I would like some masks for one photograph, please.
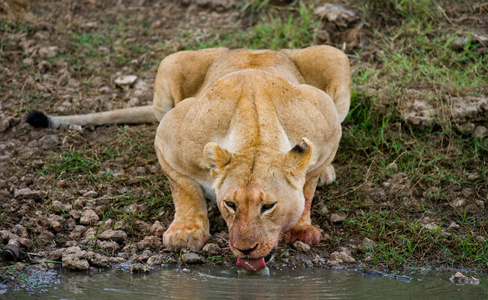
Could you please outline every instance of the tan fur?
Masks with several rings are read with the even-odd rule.
[[[204,194],[215,196],[219,208],[228,226],[230,247],[236,256],[257,258],[266,256],[276,244],[283,232],[288,243],[300,240],[312,246],[320,240],[320,230],[311,224],[310,215],[311,203],[320,175],[331,181],[336,177],[331,163],[337,150],[341,134],[340,123],[348,113],[350,96],[350,73],[348,59],[340,50],[326,46],[316,46],[300,50],[267,51],[231,50],[223,48],[181,52],[171,55],[161,62],[155,84],[153,106],[157,118],[162,119],[156,133],[155,146],[162,169],[170,181],[176,211],[174,221],[164,234],[164,243],[167,248],[178,250],[183,248],[200,249],[210,236]]]
[[[153,106],[120,110],[95,114],[61,117],[48,117],[50,127],[57,127],[61,124],[92,124],[160,122],[155,139],[155,147],[159,162],[170,183],[175,207],[175,218],[163,237],[164,245],[170,249],[200,249],[210,236],[205,195],[215,199],[229,229],[230,249],[239,257],[260,258],[268,254],[284,233],[285,242],[292,243],[297,240],[313,245],[320,240],[320,230],[310,223],[310,208],[318,181],[329,183],[335,179],[335,173],[331,163],[336,153],[341,135],[341,124],[349,109],[351,79],[348,59],[340,50],[327,46],[315,46],[299,50],[268,51],[232,50],[224,48],[178,52],[165,58],[161,63],[155,80]]]

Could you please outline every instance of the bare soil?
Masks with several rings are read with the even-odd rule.
[[[157,125],[78,127],[36,130],[25,123],[24,118],[29,111],[36,109],[52,114],[89,113],[124,107],[150,104],[154,79],[158,63],[165,55],[185,48],[183,36],[189,32],[197,32],[203,36],[217,30],[235,32],[250,25],[249,14],[240,11],[234,1],[99,1],[91,0],[75,1],[62,0],[31,3],[17,24],[2,16],[0,60],[0,243],[4,247],[12,240],[19,239],[21,247],[18,257],[5,256],[0,262],[0,284],[22,284],[22,277],[30,268],[51,269],[61,267],[76,270],[92,270],[129,264],[132,271],[148,271],[156,267],[197,263],[217,264],[227,267],[235,266],[235,259],[228,248],[226,228],[216,206],[209,203],[212,239],[200,253],[172,253],[164,249],[161,238],[174,213],[168,184],[161,172],[153,148],[154,133]],[[452,218],[458,210],[482,221],[472,233],[480,243],[486,242],[487,228],[487,185],[483,174],[466,172],[474,182],[470,184],[445,184],[449,213],[423,215],[421,210],[426,201],[425,193],[436,192],[409,179],[406,174],[395,172],[381,183],[368,179],[366,167],[348,166],[346,157],[339,157],[336,166],[339,184],[319,189],[312,219],[323,231],[323,241],[311,249],[299,244],[292,247],[280,244],[268,266],[273,267],[343,267],[346,263],[366,266],[371,263],[368,250],[375,242],[365,237],[358,228],[348,233],[347,220],[361,212],[362,208],[346,212],[322,199],[328,189],[336,189],[331,201],[356,194],[365,197],[370,210],[395,209],[401,202],[420,222],[424,231],[441,226],[447,234],[457,234],[446,229],[464,226]],[[360,27],[348,35],[323,37],[325,43],[344,42],[349,53],[361,46]],[[117,77],[130,74],[139,76],[134,86],[117,86],[114,81]],[[342,185],[350,172],[365,172],[365,181]],[[436,257],[442,258],[442,252],[418,259],[417,265],[436,265]],[[365,61],[374,61],[376,48],[369,44],[370,51],[363,51]],[[427,109],[418,104],[411,115],[423,121],[415,112]],[[369,29],[361,27],[362,33],[366,35]]]

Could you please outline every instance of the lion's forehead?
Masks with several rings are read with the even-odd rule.
[[[242,184],[237,187],[232,193],[232,197],[235,201],[248,204],[245,206],[251,207],[263,202],[265,198],[265,192],[262,186],[259,182],[254,181],[246,185]]]

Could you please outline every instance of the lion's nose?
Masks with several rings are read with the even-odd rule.
[[[236,247],[236,249],[242,253],[247,256],[253,251],[257,248],[258,244],[257,242],[252,248],[245,249],[241,249]]]

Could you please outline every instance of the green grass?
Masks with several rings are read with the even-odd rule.
[[[338,181],[329,186],[318,190],[316,203],[322,201],[330,211],[345,211],[348,217],[343,224],[331,224],[332,247],[348,245],[353,241],[368,237],[376,244],[359,256],[370,257],[371,264],[397,268],[421,263],[483,268],[488,266],[488,245],[478,237],[487,235],[486,208],[456,210],[451,205],[453,200],[452,191],[473,190],[470,200],[482,200],[487,206],[488,139],[473,138],[470,133],[456,129],[448,113],[437,113],[434,124],[422,128],[416,127],[405,121],[402,110],[408,101],[425,101],[436,110],[449,111],[451,97],[488,95],[488,60],[485,48],[472,36],[459,48],[452,44],[471,30],[450,24],[450,9],[469,16],[473,1],[443,0],[371,0],[366,1],[350,1],[350,6],[357,9],[363,29],[362,44],[351,52],[353,91],[351,110],[343,125],[343,137],[334,163],[338,172]],[[314,5],[303,1],[246,0],[236,9],[245,16],[241,27],[223,28],[208,31],[179,29],[157,42],[145,38],[149,36],[161,36],[161,31],[151,29],[149,20],[134,21],[123,15],[112,15],[101,21],[99,31],[81,28],[59,43],[61,50],[50,62],[54,66],[63,59],[74,77],[86,87],[79,97],[98,97],[96,76],[101,76],[104,85],[109,85],[114,73],[128,67],[145,78],[152,78],[161,59],[172,52],[222,46],[233,48],[274,49],[306,47],[318,43],[315,34],[321,27],[321,20],[313,14]],[[133,175],[127,162],[136,157],[140,165],[155,164],[152,127],[138,131],[122,126],[113,141],[100,145],[96,143],[64,145],[59,153],[51,153],[40,173],[45,176],[68,180],[107,194],[111,201],[102,218],[124,223],[137,236],[136,221],[144,220],[149,223],[160,218],[159,213],[171,209],[172,200],[167,183],[160,174]],[[63,100],[58,96],[40,92],[38,86],[8,86],[2,83],[0,92],[11,90],[22,97],[21,104],[7,108],[22,113],[33,108],[43,108]],[[412,190],[389,194],[383,199],[375,199],[368,191],[369,187],[387,189],[382,185],[399,172],[406,174]],[[26,24],[0,24],[0,32],[10,34],[30,33]],[[17,51],[9,39],[1,39],[0,54]],[[419,222],[426,216],[433,218],[438,228],[426,230]],[[49,79],[35,71],[33,77],[40,86],[49,84]],[[133,212],[124,209],[133,204],[145,205],[146,211]],[[125,176],[117,177],[108,170],[125,170]],[[328,218],[315,215],[315,220],[324,224]],[[478,172],[478,178],[469,180],[467,173]],[[452,220],[459,225],[458,229],[448,228]],[[5,211],[0,213],[0,223],[5,223]],[[488,126],[486,118],[475,124]],[[109,190],[110,185],[126,191]],[[411,95],[410,89],[420,93]],[[15,62],[21,66],[22,58]],[[393,162],[397,169],[389,168]]]
[[[244,10],[250,10],[251,17],[258,20],[256,25],[250,27],[246,30],[241,30],[237,32],[220,32],[216,31],[204,36],[198,31],[192,32],[182,32],[179,38],[174,41],[179,45],[184,45],[183,47],[173,48],[172,51],[179,50],[193,50],[212,47],[247,48],[248,49],[270,49],[277,50],[285,48],[300,48],[309,46],[315,44],[315,30],[318,26],[320,22],[313,14],[313,5],[300,2],[285,10],[269,9],[269,1],[258,2],[247,1],[242,6]]]
[[[349,238],[368,237],[377,243],[362,257],[369,257],[372,265],[385,265],[390,268],[397,269],[410,265],[435,264],[440,261],[453,266],[473,266],[479,268],[486,268],[488,261],[486,254],[487,242],[478,240],[475,236],[483,236],[483,229],[486,225],[485,215],[482,210],[475,212],[459,212],[450,207],[453,198],[448,191],[450,187],[455,186],[474,188],[483,194],[481,183],[486,183],[488,164],[488,139],[473,138],[468,134],[455,131],[443,131],[439,125],[428,128],[416,128],[405,122],[395,109],[380,102],[376,97],[359,91],[353,94],[353,102],[350,113],[343,124],[343,136],[335,162],[336,166],[346,167],[345,174],[338,173],[338,184],[334,184],[319,191],[319,199],[332,211],[346,211],[348,216],[344,224],[333,226],[344,230],[344,237],[337,236],[333,244],[340,245],[341,241]],[[410,188],[397,194],[386,195],[385,199],[377,199],[369,194],[367,186],[371,185],[388,191],[382,184],[399,172],[405,173],[410,181]],[[428,230],[422,227],[419,222],[426,215],[436,219],[437,230]],[[451,232],[448,227],[452,219],[462,227],[457,231]],[[478,173],[480,178],[473,180],[466,177],[468,171]],[[397,170],[387,169],[391,163],[396,163]],[[412,188],[412,194],[408,191]]]
[[[375,40],[382,40],[384,54],[380,56],[383,66],[381,74],[385,76],[390,76],[393,84],[391,88],[402,86],[414,86],[422,88],[436,88],[442,90],[457,92],[476,90],[488,82],[485,76],[479,76],[488,73],[488,56],[481,56],[477,53],[483,45],[468,42],[462,50],[455,49],[450,45],[459,37],[445,29],[440,28],[427,22],[419,22],[414,19],[409,19],[401,27],[392,29],[387,34],[376,31],[374,36]],[[391,47],[392,43],[396,47]]]
[[[77,174],[83,174],[88,171],[90,175],[92,175],[99,171],[101,165],[99,161],[95,158],[87,155],[86,151],[82,150],[77,150],[73,151],[63,151],[60,153],[53,153],[53,157],[48,165],[43,170],[39,171],[44,174],[54,174],[58,178],[62,177],[65,178],[69,178]]]

